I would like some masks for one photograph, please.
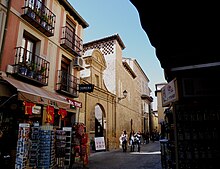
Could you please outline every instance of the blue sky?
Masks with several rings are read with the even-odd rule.
[[[160,63],[155,54],[155,50],[150,43],[146,33],[144,31],[141,26],[138,13],[135,7],[131,4],[129,0],[68,0],[74,8],[80,15],[89,25],[84,31],[84,36],[83,38],[84,42],[87,42],[95,40],[118,33],[122,40],[126,48],[123,51],[123,57],[134,58],[136,59],[149,79],[150,80],[149,85],[152,91],[151,95],[154,99],[154,103],[153,109],[156,110],[155,100],[156,100],[154,92],[155,90],[155,84],[160,83],[166,82],[164,76],[163,70],[161,67]]]

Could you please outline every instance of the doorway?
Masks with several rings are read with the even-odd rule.
[[[104,125],[105,125],[104,121],[105,117],[105,114],[103,110],[104,110],[102,106],[98,104],[95,106],[95,137],[104,137],[105,135],[105,129]]]

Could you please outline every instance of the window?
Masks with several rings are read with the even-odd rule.
[[[43,1],[45,0],[29,0],[31,5],[32,4],[33,4],[35,8],[39,9],[43,9],[41,8],[43,7],[45,2]]]
[[[22,45],[21,56],[23,56],[18,59],[20,59],[19,62],[27,62],[29,63],[33,61],[34,59],[34,55],[36,47],[36,41],[28,36],[24,34],[22,41]]]
[[[71,60],[64,56],[62,56],[61,65],[61,70],[62,76],[61,74],[62,80],[61,78],[62,85],[62,89],[60,90],[63,90],[68,91],[70,80],[70,66]]]
[[[95,75],[95,83],[98,88],[99,86],[99,76],[97,75]]]
[[[76,26],[67,16],[66,25],[67,29],[66,30],[68,42],[69,42],[71,47],[74,49],[75,43],[75,30]]]

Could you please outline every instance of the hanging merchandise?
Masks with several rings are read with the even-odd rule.
[[[25,101],[24,100],[23,104],[25,107],[25,114],[28,115],[32,115],[32,108],[36,105],[34,103]]]
[[[83,163],[84,167],[85,166],[88,164],[88,156],[89,152],[88,137],[88,133],[85,133],[82,138],[81,143],[81,156]]]
[[[80,157],[80,145],[76,145],[75,147],[74,145],[74,150],[75,160],[79,161]]]
[[[58,112],[59,115],[61,115],[61,118],[64,119],[67,115],[67,111],[65,109],[61,109],[61,107]]]
[[[79,123],[75,126],[76,136],[76,137],[81,138],[82,138],[82,137],[85,132],[84,129],[85,131],[85,127],[83,123]]]
[[[85,125],[82,123],[78,123],[73,126],[73,137],[72,135],[73,141],[73,152],[72,150],[73,158],[73,163],[76,167],[80,166],[83,167],[87,165],[88,163],[88,154],[89,150],[88,139],[88,135],[89,134],[85,133]]]
[[[47,118],[46,119],[47,123],[53,124],[54,122],[54,107],[52,106],[47,106]]]

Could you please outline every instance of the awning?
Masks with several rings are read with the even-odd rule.
[[[62,96],[52,92],[48,91],[43,88],[38,87],[22,82],[12,78],[7,77],[3,77],[4,81],[5,80],[17,89],[18,95],[18,99],[20,100],[24,100],[29,101],[40,104],[53,105],[58,107],[59,108],[69,109],[70,105],[70,103]]]

